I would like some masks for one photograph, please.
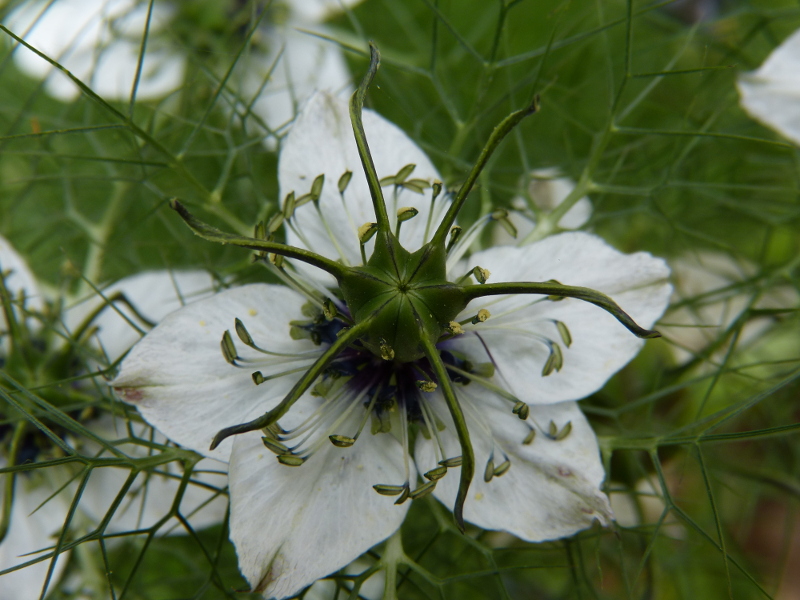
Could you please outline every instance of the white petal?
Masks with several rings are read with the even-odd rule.
[[[153,271],[138,274],[121,280],[102,290],[103,297],[108,300],[121,293],[136,309],[139,314],[152,323],[158,322],[167,315],[185,304],[207,297],[214,292],[214,279],[205,271]],[[68,330],[73,332],[96,311],[105,305],[101,313],[90,324],[97,329],[96,338],[112,363],[141,338],[141,334],[132,326],[131,321],[144,330],[145,326],[123,302],[115,302],[113,306],[108,306],[102,297],[94,294],[90,298],[71,307],[65,312],[64,319]]]
[[[484,324],[464,326],[468,333],[449,342],[450,347],[466,353],[474,363],[494,361],[496,368],[495,379],[512,393],[532,404],[544,404],[580,399],[599,389],[607,379],[634,357],[643,343],[603,310],[588,303],[572,299],[554,302],[537,295],[517,295],[508,297],[489,297],[473,301],[458,319],[465,319],[485,307],[493,315]],[[589,287],[609,295],[642,327],[650,328],[666,308],[672,286],[666,282],[669,271],[664,261],[642,252],[629,255],[621,254],[594,235],[575,232],[550,237],[524,248],[496,247],[474,254],[470,262],[491,271],[490,283],[514,281],[545,281],[554,279],[566,285]],[[563,369],[543,378],[541,373],[550,351],[540,338],[546,338],[558,343],[563,351]],[[568,349],[561,339],[554,320],[564,322],[571,333],[572,345]]]
[[[296,211],[296,223],[308,244],[290,230],[287,234],[288,243],[307,248],[330,258],[341,259],[352,265],[361,265],[361,258],[357,230],[362,224],[376,220],[365,177],[358,155],[350,121],[348,103],[328,94],[318,93],[311,97],[298,116],[283,145],[279,163],[279,180],[282,198],[292,191],[299,196],[308,192],[314,179],[321,174],[325,174],[325,184],[319,204],[328,230],[311,202]],[[372,111],[365,110],[363,116],[364,127],[379,178],[394,175],[409,163],[417,167],[410,176],[432,182],[440,178],[435,168],[422,151],[397,127]],[[420,213],[402,225],[400,241],[407,250],[414,251],[424,243],[426,225],[430,208],[430,190],[424,196],[402,188],[395,196],[393,186],[383,187],[390,220],[394,228],[397,208],[414,205]],[[353,176],[342,200],[337,187],[338,179],[347,171],[351,171]],[[440,198],[435,207],[431,230],[435,229],[448,205]],[[367,255],[371,255],[372,241],[367,244]]]
[[[166,515],[171,508],[177,494],[183,473],[178,463],[172,462],[158,468],[159,473],[140,473],[132,485],[109,523],[106,533],[123,532],[151,527]],[[227,465],[212,459],[202,459],[195,466],[190,483],[183,494],[180,505],[181,512],[195,531],[222,522],[226,513],[228,502],[224,491],[227,485]],[[127,468],[106,467],[93,470],[86,488],[81,497],[80,506],[97,524],[104,518],[131,473]],[[106,416],[86,424],[90,430],[106,440],[114,440],[130,437],[124,420]],[[151,427],[141,424],[133,424],[134,435],[147,442],[166,444],[166,437],[157,433],[151,435]],[[132,457],[147,457],[152,451],[144,444],[127,443],[115,445],[119,450]],[[187,529],[176,519],[172,519],[161,526],[159,533],[185,534]],[[94,456],[109,457],[109,453],[100,453],[95,444],[85,443],[81,449],[82,453]]]
[[[0,544],[0,571],[29,561],[38,555],[24,556],[54,546],[57,541],[68,512],[70,498],[64,493],[58,495],[39,508],[58,488],[58,484],[49,480],[52,474],[52,469],[17,474],[9,529],[5,538]],[[39,597],[52,559],[48,559],[0,577],[0,600],[15,600]],[[66,554],[57,560],[47,589],[53,590],[66,564]],[[5,493],[6,478],[4,474],[0,479],[0,498]],[[5,466],[5,461],[0,459],[0,466]]]
[[[371,547],[388,537],[401,525],[409,505],[394,506],[394,498],[378,495],[370,486],[380,483],[402,483],[404,476],[400,444],[389,434],[372,435],[366,430],[353,447],[345,449],[326,444],[301,467],[282,466],[270,451],[265,449],[258,434],[245,434],[236,437],[230,463],[231,531],[230,536],[236,547],[240,569],[256,591],[262,591],[266,597],[283,598],[345,566]]]
[[[291,0],[289,3],[292,13],[292,20],[299,24],[304,21],[310,23],[318,23],[335,16],[343,12],[348,8],[352,8],[364,0]]]
[[[740,75],[737,84],[741,99],[741,105],[752,117],[796,143],[800,145],[800,30],[798,30],[777,47],[757,71]]]
[[[147,6],[130,0],[62,0],[52,3],[43,0],[25,3],[9,15],[7,26],[40,51],[59,62],[101,95],[109,99],[127,99],[130,95],[139,56],[140,42],[147,16]],[[178,88],[182,84],[185,59],[177,53],[158,47],[159,42],[153,34],[162,29],[174,11],[167,5],[155,4],[150,27],[149,50],[145,58],[137,94],[140,99],[161,97]],[[36,78],[48,76],[47,89],[56,98],[66,101],[74,100],[81,93],[74,83],[48,63],[24,47],[19,47],[14,54],[16,64],[24,72]]]
[[[470,402],[474,408],[467,418],[476,461],[476,471],[464,508],[465,519],[484,529],[507,531],[527,541],[535,542],[565,537],[590,526],[596,520],[606,525],[612,518],[608,497],[600,490],[604,475],[595,435],[576,403],[570,402],[546,406],[531,407],[530,420],[539,424],[546,432],[551,419],[559,429],[571,422],[572,432],[564,439],[556,441],[539,432],[529,446],[522,443],[530,428],[510,412],[510,404],[472,383],[468,388],[457,388],[461,403]],[[433,494],[451,509],[458,489],[460,468],[454,468],[439,482]],[[459,456],[461,452],[450,418],[441,400],[434,405],[447,426],[443,441],[449,456]],[[419,471],[435,462],[433,443],[418,435],[416,455]],[[498,467],[508,457],[512,466],[503,476],[493,478],[488,484],[484,480],[484,470],[491,457]],[[487,432],[489,427],[495,442]],[[506,410],[499,408],[505,402]]]
[[[119,375],[111,384],[121,399],[137,406],[145,419],[173,441],[208,456],[227,462],[232,440],[227,440],[214,451],[209,451],[210,442],[220,429],[248,421],[264,413],[285,396],[302,373],[283,376],[257,387],[251,379],[252,372],[260,369],[265,376],[291,369],[310,366],[322,350],[307,340],[292,340],[289,334],[289,321],[308,319],[300,312],[305,298],[284,286],[254,284],[228,290],[186,306],[168,316],[135,346],[124,360]],[[306,357],[292,360],[271,370],[257,365],[239,369],[225,362],[220,349],[220,341],[225,330],[230,330],[240,355],[257,360],[262,356],[242,345],[234,332],[234,320],[239,317],[258,345],[273,352],[309,352]]]

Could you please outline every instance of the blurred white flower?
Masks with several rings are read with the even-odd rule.
[[[753,72],[740,74],[737,83],[742,107],[754,118],[795,143],[800,145],[800,30],[797,30],[772,52],[759,69]]]
[[[238,96],[234,101],[243,109],[247,107],[273,131],[278,130],[295,116],[297,105],[317,90],[349,91],[351,77],[339,46],[299,30],[308,29],[324,33],[321,23],[362,0],[289,0],[271,4],[259,30],[254,36],[251,50],[242,57],[235,77],[238,81]],[[127,100],[131,97],[147,20],[148,2],[140,0],[35,0],[24,3],[8,16],[6,26],[34,47],[61,64],[106,100]],[[180,89],[184,82],[188,59],[180,41],[170,35],[170,23],[179,16],[178,3],[156,2],[153,9],[136,97],[141,100],[162,98]],[[26,48],[21,46],[14,51],[15,64],[25,73],[35,78],[46,78],[45,87],[51,95],[63,101],[73,101],[81,91],[68,77]]]
[[[494,245],[516,245],[522,243],[526,237],[534,228],[537,221],[537,214],[548,214],[565,200],[575,187],[575,182],[566,177],[562,177],[556,168],[536,169],[530,173],[527,191],[527,197],[517,196],[511,200],[513,211],[509,212],[508,218],[517,230],[516,239],[500,224],[496,224],[492,232],[492,237]],[[588,197],[582,197],[565,213],[558,223],[558,228],[562,230],[573,230],[582,227],[592,215],[592,204]]]
[[[130,98],[139,63],[140,50],[148,12],[148,3],[132,0],[36,0],[23,3],[7,17],[5,26],[46,55],[58,62],[102,97],[108,100],[126,100]],[[163,97],[182,86],[187,61],[179,46],[161,34],[175,13],[174,6],[160,2],[154,4],[147,47],[136,92],[137,98],[144,100]],[[71,79],[25,47],[19,46],[14,53],[15,64],[24,72],[37,79],[46,78],[46,90],[54,97],[63,101],[72,101],[80,95],[80,90]]]
[[[106,290],[105,299],[115,298],[112,308],[95,295],[64,314],[67,330],[90,318],[94,339],[104,350],[111,361],[120,357],[141,335],[125,319],[156,321],[181,305],[183,300],[212,292],[211,277],[203,272],[152,272],[126,279]],[[13,484],[13,500],[5,534],[0,541],[0,571],[34,560],[55,545],[64,526],[76,487],[70,480],[77,472],[68,465],[25,470],[13,476],[0,475],[0,498],[5,497],[7,486]],[[4,282],[0,289],[5,297],[0,310],[0,363],[11,376],[15,370],[6,363],[12,346],[12,326],[21,338],[38,335],[42,330],[38,320],[47,306],[34,276],[23,259],[4,238],[0,237],[0,272]],[[122,532],[152,527],[170,510],[182,477],[181,469],[173,462],[159,468],[158,474],[143,472],[136,477],[110,521],[105,533]],[[227,484],[225,465],[205,458],[196,466],[180,505],[181,514],[197,529],[221,522],[227,507],[227,497],[214,490],[224,490]],[[5,423],[0,426],[0,468],[24,462],[38,462],[60,456],[60,450],[33,426],[29,425],[5,403],[2,412]],[[92,471],[70,525],[71,530],[91,531],[104,518],[131,473],[125,468],[104,467]],[[165,445],[168,441],[145,424],[128,422],[125,418],[104,415],[85,419],[82,424],[94,435],[106,441],[138,439]],[[14,600],[39,597],[50,567],[50,558],[2,576],[0,600]],[[86,456],[107,457],[113,456],[96,443],[52,426],[64,443]],[[114,444],[118,450],[133,458],[145,457],[150,452],[146,446],[131,441]],[[60,576],[67,561],[59,557],[50,576],[50,590]],[[158,530],[167,533],[185,533],[183,526],[174,518]],[[116,298],[123,295],[136,312]],[[64,348],[64,344],[58,341],[54,352]]]
[[[747,283],[757,272],[755,265],[743,260],[736,260],[723,252],[703,251],[684,255],[671,261],[674,285],[674,293],[671,305],[675,307],[669,310],[660,329],[665,338],[672,342],[671,348],[677,364],[683,363],[694,358],[719,339],[747,308],[761,308],[768,309],[797,307],[800,302],[800,296],[797,291],[788,285],[774,287],[766,294],[761,294],[756,286]],[[737,344],[744,345],[756,339],[774,323],[774,318],[765,316],[749,319],[740,332]]]

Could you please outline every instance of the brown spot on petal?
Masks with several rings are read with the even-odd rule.
[[[586,507],[581,507],[580,511],[581,510],[584,513],[588,515],[592,515],[596,513],[595,512],[593,509]]]
[[[559,475],[563,477],[568,477],[572,476],[572,472],[568,469],[559,466],[558,471]]]
[[[269,585],[275,581],[281,573],[283,564],[285,562],[283,556],[280,554],[276,554],[271,561],[264,575],[256,587],[251,591],[259,593],[263,593]]]
[[[139,388],[129,388],[117,387],[113,389],[123,400],[130,403],[134,403],[142,400],[144,396],[144,392]]]

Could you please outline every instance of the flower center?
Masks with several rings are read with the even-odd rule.
[[[425,355],[422,337],[435,344],[447,325],[466,307],[467,300],[460,287],[448,281],[446,277],[446,252],[441,245],[426,244],[414,253],[408,253],[391,232],[382,232],[377,235],[374,252],[365,266],[351,269],[340,283],[341,293],[356,323],[367,323],[366,331],[361,340],[365,347],[378,356],[401,363],[416,361]]]

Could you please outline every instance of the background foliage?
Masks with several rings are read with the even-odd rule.
[[[330,43],[342,46],[355,80],[366,69],[366,40],[374,40],[383,53],[382,68],[367,100],[371,107],[404,129],[433,158],[449,188],[458,185],[497,121],[539,93],[543,109],[515,131],[492,160],[465,212],[468,220],[525,192],[530,171],[552,166],[576,181],[591,182],[592,218],[585,226],[625,252],[645,250],[673,261],[715,252],[739,267],[743,276],[681,300],[661,319],[666,338],[648,343],[640,356],[581,406],[595,425],[608,471],[607,486],[621,523],[609,530],[593,529],[568,539],[533,546],[499,533],[455,529],[449,512],[429,498],[415,504],[403,528],[404,549],[418,563],[397,584],[400,598],[792,598],[800,594],[800,582],[791,567],[800,560],[799,485],[800,319],[795,294],[800,288],[800,151],[748,117],[738,105],[736,73],[755,69],[778,43],[800,25],[800,4],[792,0],[707,2],[718,11],[704,20],[692,21],[690,3],[637,0],[366,0],[329,22]],[[10,59],[14,41],[4,33],[0,54],[0,232],[22,253],[41,282],[66,294],[91,294],[91,287],[148,269],[205,268],[221,278],[265,280],[245,253],[199,241],[170,212],[167,199],[180,196],[202,219],[245,232],[277,209],[275,143],[286,129],[269,134],[253,115],[231,110],[236,80],[222,81],[228,69],[249,55],[249,27],[259,13],[281,8],[261,1],[187,0],[166,33],[169,43],[189,56],[190,67],[183,89],[161,102],[114,103],[84,94],[71,104],[53,100]],[[223,525],[189,535],[165,537],[156,530],[109,540],[101,530],[68,538],[64,549],[73,546],[66,578],[52,584],[50,597],[183,598],[245,598],[233,550]],[[28,380],[8,363],[0,381],[5,425],[27,418],[82,434],[78,424],[58,418],[89,407],[96,411],[122,410],[102,384],[62,390],[85,368],[40,370]],[[676,357],[675,348],[684,344],[674,316],[742,298],[723,327],[708,329],[709,344]],[[114,467],[134,471],[165,468],[130,460]],[[353,577],[338,576],[339,598],[348,597]],[[83,474],[101,464],[81,454]],[[88,362],[93,350],[79,347],[77,357]],[[43,472],[64,467],[54,455]],[[383,551],[379,545],[366,559],[365,568]],[[23,412],[10,408],[27,398]]]

